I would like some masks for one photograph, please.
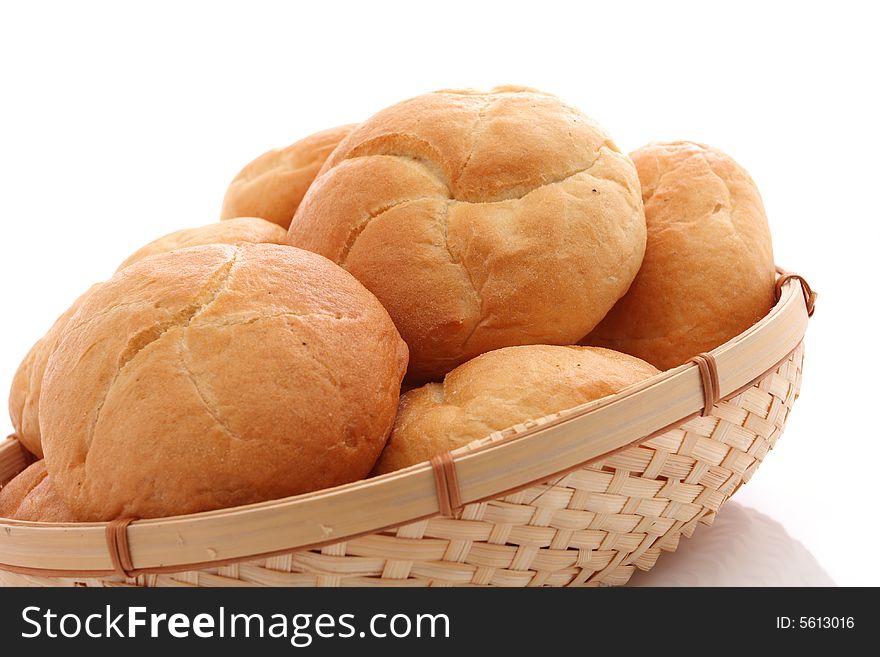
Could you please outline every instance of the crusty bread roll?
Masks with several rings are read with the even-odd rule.
[[[634,383],[653,376],[658,371],[646,362],[614,351],[595,347],[533,345],[504,348],[483,354],[448,373],[442,383],[430,383],[406,393],[401,398],[399,411],[389,440],[374,470],[374,474],[382,474],[428,460],[436,454],[455,449],[500,430],[613,394]]]
[[[149,256],[181,248],[211,244],[273,243],[274,244],[286,244],[286,230],[275,223],[256,217],[237,217],[227,221],[176,231],[159,238],[139,249],[122,262],[118,269],[122,269]]]
[[[409,381],[434,380],[475,355],[503,346],[540,343],[571,344],[585,335],[625,292],[640,266],[645,244],[645,223],[635,167],[596,123],[551,95],[514,88],[501,88],[488,92],[443,91],[420,96],[385,109],[355,129],[330,156],[302,202],[289,230],[289,243],[321,254],[344,266],[384,303],[410,349]]]
[[[39,420],[39,405],[44,370],[49,357],[56,347],[64,329],[83,301],[98,286],[95,285],[77,299],[54,323],[47,333],[35,343],[20,364],[13,378],[8,403],[10,419],[19,442],[29,451],[38,457],[43,458]]]
[[[285,148],[268,151],[245,166],[235,177],[228,188],[223,201],[221,219],[248,216],[260,217],[286,228],[290,225],[291,220],[304,195],[328,156],[343,138],[354,129],[355,124],[336,127],[313,134]]]
[[[386,311],[370,293],[349,274],[320,256],[285,245],[196,246],[148,258],[120,271],[88,296],[49,359],[43,383],[40,417],[47,467],[60,494],[81,520],[105,520],[123,516],[154,517],[188,513],[283,497],[356,480],[368,474],[382,449],[396,411],[400,384],[406,368],[407,350]]]
[[[55,489],[47,475],[45,460],[39,460],[28,467],[0,489],[0,518],[28,521],[53,522],[74,522],[78,520]]]
[[[49,356],[55,348],[63,330],[86,296],[87,292],[59,317],[44,337],[35,343],[20,365],[13,379],[9,399],[9,411],[13,426],[21,443],[34,454],[42,458],[38,411],[43,373]],[[146,245],[131,255],[119,266],[119,270],[150,256],[184,247],[211,244],[267,243],[282,244],[286,243],[286,231],[278,225],[262,219],[251,217],[240,217],[225,222],[177,231],[162,237]]]
[[[734,337],[766,315],[774,303],[775,270],[770,233],[760,194],[747,172],[725,153],[706,145],[684,142],[650,144],[630,154],[639,171],[648,229],[648,240],[644,262],[630,289],[589,336],[585,343],[609,347],[641,358],[664,370],[678,365],[697,354],[708,351]]]

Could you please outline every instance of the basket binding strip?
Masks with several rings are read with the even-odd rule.
[[[515,586],[624,585],[636,568],[649,570],[663,550],[675,550],[681,535],[690,536],[699,522],[710,524],[721,505],[751,476],[781,433],[799,389],[804,350],[801,342],[777,367],[730,398],[708,406],[709,414],[696,414],[672,429],[543,482],[493,499],[463,505],[454,515],[436,516],[317,548],[292,550],[282,554],[165,573],[58,576],[52,573],[23,573],[0,569],[0,585],[148,586],[229,586],[233,585],[314,586],[419,586],[478,585]],[[477,442],[477,449],[550,426],[565,416],[565,412],[521,424]],[[0,452],[0,467],[16,471],[27,465],[18,450]],[[444,467],[456,468],[451,457]]]

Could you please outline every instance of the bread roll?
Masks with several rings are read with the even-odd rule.
[[[211,244],[267,243],[282,244],[286,243],[286,230],[274,223],[255,217],[237,217],[227,221],[176,231],[155,240],[137,250],[123,262],[118,269],[122,269],[149,256],[181,248]]]
[[[343,138],[354,129],[355,123],[330,129],[313,134],[285,148],[268,151],[245,166],[232,181],[225,195],[221,212],[221,219],[248,216],[260,217],[286,228],[290,225],[291,220],[304,195],[328,156]]]
[[[48,477],[44,460],[39,460],[31,465],[0,489],[0,518],[27,521],[54,522],[76,522],[77,519],[57,492]]]
[[[691,142],[653,143],[630,154],[639,172],[647,220],[648,238],[644,262],[630,289],[586,340],[588,344],[600,345],[637,356],[663,369],[674,367],[735,337],[768,313],[774,302],[775,269],[769,227],[760,195],[749,174],[730,157],[716,148]]]
[[[43,374],[49,357],[56,347],[64,329],[85,299],[98,285],[95,285],[77,299],[54,323],[47,333],[34,344],[19,366],[13,378],[8,403],[10,419],[19,442],[31,453],[41,458],[43,454],[39,421],[39,404],[42,386]]]
[[[349,274],[320,256],[281,245],[197,246],[151,257],[122,270],[88,296],[48,361],[39,413],[47,465],[58,491],[81,520],[105,520],[126,516],[145,518],[189,513],[279,498],[352,481],[367,476],[380,453],[394,418],[407,359],[406,347],[385,310],[373,296]]]
[[[625,292],[640,266],[645,244],[645,224],[635,168],[599,125],[555,97],[530,90],[503,87],[489,92],[444,91],[420,96],[383,110],[355,129],[331,155],[300,206],[289,230],[289,243],[324,255],[351,272],[384,303],[410,349],[410,381],[435,379],[477,354],[508,345],[543,343],[570,344],[584,336]]]
[[[41,445],[38,413],[43,373],[50,354],[55,348],[63,330],[84,299],[85,293],[66,311],[59,317],[44,337],[35,343],[20,365],[13,379],[9,400],[9,412],[17,437],[28,450],[39,457],[44,456]],[[241,217],[226,222],[210,224],[205,226],[181,230],[164,236],[146,245],[131,255],[120,265],[121,269],[152,255],[190,246],[210,244],[266,243],[283,244],[286,240],[286,231],[277,225],[259,218]]]
[[[405,393],[401,398],[399,411],[389,440],[373,473],[382,474],[428,460],[436,454],[456,449],[497,431],[616,393],[626,387],[656,374],[658,370],[641,360],[613,351],[594,347],[534,345],[504,348],[484,354],[452,370],[441,383],[431,383]]]

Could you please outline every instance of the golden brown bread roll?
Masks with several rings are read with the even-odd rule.
[[[349,274],[320,256],[285,245],[197,246],[147,258],[119,272],[88,296],[51,356],[44,377],[40,417],[48,470],[60,494],[81,520],[104,520],[122,516],[153,517],[189,513],[283,497],[356,480],[368,474],[380,453],[394,417],[407,359],[407,350],[386,311],[370,293]]]
[[[483,354],[448,373],[442,383],[430,383],[406,393],[401,398],[399,411],[389,440],[374,470],[374,474],[383,474],[427,460],[437,454],[464,446],[497,431],[616,393],[626,387],[656,374],[654,367],[636,358],[610,350],[592,347],[531,345],[505,348]]]
[[[12,383],[9,400],[9,411],[13,426],[20,441],[27,449],[39,457],[43,456],[40,440],[38,409],[43,374],[47,360],[55,348],[63,330],[84,299],[85,293],[66,311],[59,317],[44,337],[34,344],[19,366]],[[164,236],[146,245],[131,255],[120,265],[121,269],[150,256],[184,247],[211,244],[268,243],[282,244],[286,242],[286,231],[278,225],[259,218],[242,217],[223,222],[177,231]]]
[[[290,225],[291,220],[304,195],[328,156],[343,138],[354,129],[355,124],[336,127],[313,134],[285,148],[268,151],[245,166],[232,181],[225,195],[221,212],[221,219],[248,216],[260,217],[286,228]]]
[[[775,270],[770,233],[760,194],[747,172],[725,153],[706,145],[683,141],[650,144],[630,154],[639,171],[648,229],[647,247],[642,267],[629,290],[587,339],[587,343],[612,348],[641,358],[662,369],[674,367],[733,338],[767,314],[774,303]]]
[[[28,521],[51,522],[76,522],[77,519],[57,492],[48,477],[44,460],[39,460],[31,465],[0,489],[0,518]]]
[[[289,230],[289,243],[322,254],[346,268],[383,301],[410,349],[409,381],[435,379],[474,356],[502,346],[539,343],[570,344],[584,336],[625,292],[640,266],[645,244],[645,224],[635,167],[596,123],[551,95],[505,87],[489,92],[437,92],[417,97],[383,110],[355,129],[330,156],[300,206]]]
[[[273,243],[274,244],[286,244],[286,230],[276,224],[261,218],[241,216],[219,223],[214,223],[194,228],[183,229],[163,236],[142,247],[122,262],[118,269],[124,268],[149,256],[181,248],[211,244]]]
[[[47,333],[34,344],[19,366],[14,376],[11,386],[8,405],[10,418],[17,438],[27,450],[39,457],[43,457],[39,419],[39,404],[44,370],[49,357],[56,347],[65,327],[89,293],[95,289],[95,285],[77,299],[54,323]]]

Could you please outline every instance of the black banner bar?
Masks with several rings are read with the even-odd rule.
[[[252,646],[261,654],[337,654],[354,650],[381,650],[383,654],[446,654],[449,649],[475,651],[489,646],[496,654],[584,654],[595,648],[614,646],[632,651],[714,651],[719,644],[744,651],[771,648],[853,648],[878,635],[877,612],[866,589],[444,589],[0,589],[0,645],[6,655],[26,655],[27,651],[71,648],[88,650],[90,655],[118,654],[128,646],[186,652],[216,647],[219,640],[243,649]]]

